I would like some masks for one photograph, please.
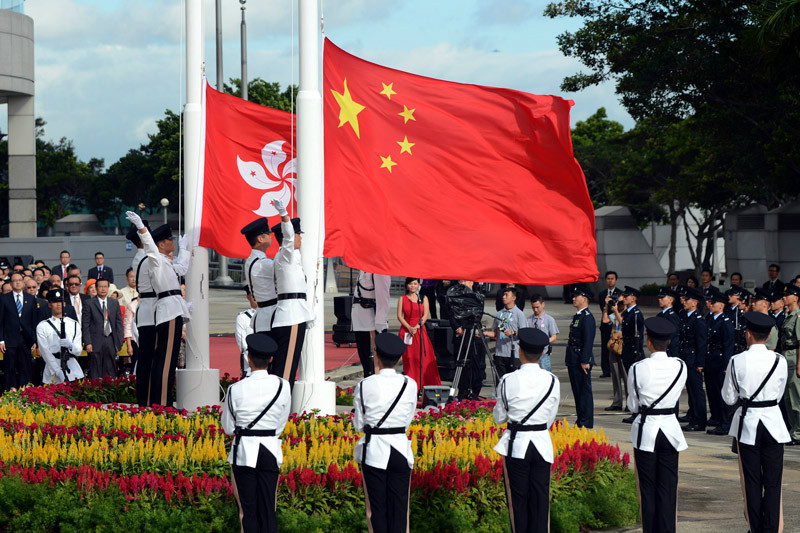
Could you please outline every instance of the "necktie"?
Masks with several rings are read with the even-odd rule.
[[[103,272],[102,271],[102,267],[99,267],[98,270],[98,279],[102,279]]]
[[[81,300],[79,295],[72,296],[73,300],[73,306],[75,307],[76,311],[76,312],[79,316],[81,312]]]
[[[103,301],[102,304],[102,312],[104,316],[104,335],[106,336],[110,335],[111,331],[110,322],[109,324],[107,309],[105,301]]]
[[[16,303],[17,312],[21,317],[22,309],[22,299],[20,294],[16,294]]]

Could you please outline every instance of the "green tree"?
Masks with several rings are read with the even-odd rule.
[[[575,157],[581,165],[585,175],[589,192],[595,208],[609,204],[608,188],[613,179],[614,168],[618,163],[620,156],[619,151],[623,143],[623,126],[619,123],[608,119],[605,108],[601,107],[591,116],[584,121],[577,121],[571,133]]]
[[[281,91],[279,82],[267,82],[258,77],[248,82],[248,100],[259,104],[265,106],[285,111],[292,112],[293,110],[292,104],[296,101],[298,89],[296,85],[289,86],[283,91]],[[229,83],[224,84],[224,92],[237,96],[241,96],[241,80],[237,78],[231,78]]]

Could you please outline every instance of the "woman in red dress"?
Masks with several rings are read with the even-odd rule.
[[[399,333],[400,338],[404,340],[407,346],[403,359],[404,374],[417,381],[420,393],[424,386],[441,385],[436,359],[433,348],[424,325],[430,316],[428,299],[424,296],[420,304],[420,279],[408,277],[405,282],[406,293],[398,302],[397,316],[401,326]]]

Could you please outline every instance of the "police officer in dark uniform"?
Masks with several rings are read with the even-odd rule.
[[[734,353],[735,333],[733,324],[724,313],[728,298],[717,290],[709,291],[710,311],[706,319],[708,331],[708,342],[705,372],[706,389],[711,417],[709,424],[717,427],[708,429],[707,433],[717,435],[727,435],[730,428],[730,416],[728,408],[722,401],[721,393],[727,365]]]
[[[573,289],[573,306],[578,310],[571,320],[566,353],[566,361],[572,392],[575,399],[577,419],[576,425],[582,427],[593,428],[593,401],[591,379],[591,369],[595,362],[592,351],[596,327],[594,318],[588,308],[589,301],[593,298],[593,293],[587,288],[581,285],[576,285]]]
[[[679,357],[680,347],[679,339],[680,331],[680,319],[678,315],[674,310],[674,302],[679,299],[679,294],[669,287],[662,287],[659,292],[658,297],[658,301],[662,311],[657,315],[667,320],[674,326],[675,330],[671,337],[671,341],[667,349],[668,356],[673,357]]]
[[[740,309],[740,303],[744,297],[745,289],[734,285],[724,293],[728,298],[728,305],[725,309],[725,314],[734,325],[735,338],[734,345],[734,354],[740,353],[746,350],[747,346],[745,337],[746,331],[746,324],[743,318],[743,313]]]
[[[698,308],[704,299],[700,289],[692,287],[686,287],[684,293],[684,308],[680,315],[679,356],[687,364],[687,390],[689,402],[688,424],[681,429],[685,431],[702,431],[706,429],[707,421],[707,412],[706,397],[703,387],[703,371],[706,363],[708,328]]]
[[[623,293],[623,302],[627,308],[621,315],[622,320],[621,324],[623,339],[623,350],[622,354],[623,364],[628,372],[632,364],[644,358],[644,317],[640,309],[638,308],[637,301],[640,291],[630,286],[625,286]]]

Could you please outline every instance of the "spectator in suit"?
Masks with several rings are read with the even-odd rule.
[[[44,269],[40,267],[37,267],[33,272],[33,278],[37,285],[37,287],[45,280],[45,276]]]
[[[46,300],[42,298],[38,298],[38,287],[33,278],[24,279],[24,291],[34,297],[36,302],[36,316],[35,321],[37,325],[41,320],[45,320],[51,316],[49,306]]]
[[[84,304],[89,298],[87,294],[82,294],[80,290],[81,286],[81,281],[79,277],[73,275],[67,278],[66,287],[66,298],[65,315],[74,319],[81,323]],[[69,313],[68,308],[74,309],[76,317],[72,317]]]
[[[58,274],[62,280],[68,276],[68,270],[70,263],[71,257],[70,252],[66,250],[62,250],[60,254],[60,263],[52,267],[51,273]]]
[[[107,279],[110,283],[114,283],[114,276],[112,268],[108,267],[104,265],[104,255],[101,251],[97,251],[94,258],[95,260],[96,266],[89,269],[88,274],[88,278],[95,279]]]
[[[75,276],[82,280],[82,274],[79,267],[77,265],[71,264],[68,268],[68,277],[71,276]]]
[[[16,273],[11,276],[11,291],[0,296],[0,350],[4,355],[5,391],[31,383],[32,378],[32,353],[36,346],[36,300],[34,296],[24,291],[23,275]]]
[[[769,265],[768,269],[768,273],[769,279],[761,287],[772,292],[782,293],[785,285],[778,277],[781,269],[779,265],[773,263]]]
[[[730,282],[732,287],[733,286],[741,287],[742,285],[743,278],[741,273],[739,272],[733,272],[730,277]]]
[[[95,284],[97,288],[97,296],[85,302],[82,314],[82,333],[86,351],[89,355],[89,378],[116,377],[116,367],[117,355],[123,343],[123,327],[121,310],[117,300],[108,297],[109,282],[105,279],[100,279]]]

